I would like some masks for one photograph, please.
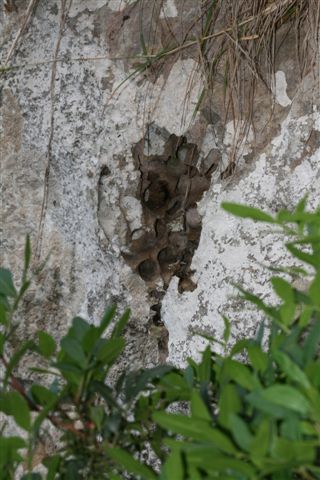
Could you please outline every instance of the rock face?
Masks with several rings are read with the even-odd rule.
[[[128,59],[140,53],[139,31],[158,48],[157,38],[150,38],[153,17],[147,4],[142,27],[139,12],[128,2],[117,0],[47,2],[39,0],[10,58],[9,69],[2,73],[1,134],[2,231],[1,261],[18,275],[26,232],[31,234],[35,266],[51,253],[44,270],[26,299],[21,317],[21,335],[32,336],[36,328],[44,328],[60,338],[74,315],[80,314],[97,323],[107,303],[116,302],[120,310],[130,305],[133,314],[127,331],[128,347],[120,366],[152,365],[166,360],[179,364],[202,348],[203,342],[193,331],[206,330],[221,338],[223,327],[221,313],[230,314],[234,336],[246,335],[257,327],[258,318],[230,294],[235,293],[229,282],[240,282],[264,295],[270,294],[266,286],[267,274],[260,263],[282,263],[285,259],[279,240],[259,225],[235,220],[219,209],[222,200],[245,202],[274,212],[281,207],[292,207],[306,192],[314,205],[320,192],[319,167],[320,154],[319,81],[317,66],[301,80],[296,76],[297,67],[290,51],[290,37],[280,52],[274,84],[274,112],[270,122],[267,92],[257,92],[261,107],[256,116],[256,131],[252,131],[238,150],[236,164],[229,168],[229,157],[237,133],[231,120],[223,121],[222,98],[218,91],[211,104],[194,115],[201,89],[201,79],[195,60],[186,54],[165,63],[159,71],[130,78],[118,89],[134,68]],[[14,12],[2,11],[2,66],[24,21],[27,2],[16,0]],[[157,14],[164,29],[169,21],[173,30],[178,28],[174,21],[179,13],[179,1],[169,0]]]

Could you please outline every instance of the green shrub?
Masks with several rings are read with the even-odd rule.
[[[320,479],[320,209],[308,213],[304,199],[293,212],[280,211],[275,218],[254,208],[226,203],[222,207],[236,215],[276,225],[285,234],[287,250],[295,257],[295,266],[271,268],[278,273],[270,281],[279,299],[278,305],[269,305],[252,293],[239,288],[243,299],[250,302],[270,320],[265,329],[261,324],[254,338],[243,339],[229,346],[230,326],[227,318],[224,339],[227,354],[221,355],[208,345],[198,363],[190,359],[185,371],[164,365],[151,369],[125,373],[114,383],[110,382],[110,369],[123,350],[124,341],[121,335],[129,316],[129,311],[115,322],[115,308],[108,308],[99,326],[94,326],[79,317],[73,319],[71,328],[58,346],[47,332],[38,332],[37,341],[27,341],[10,355],[9,341],[13,330],[12,318],[29,283],[30,245],[26,242],[25,261],[20,291],[16,290],[9,270],[0,269],[0,321],[2,325],[0,348],[4,374],[1,379],[0,410],[26,432],[23,438],[3,435],[0,440],[0,479],[12,479],[23,461],[28,467],[22,479],[110,479],[133,478],[168,480],[233,479]],[[50,424],[60,433],[57,453],[42,460],[47,469],[47,474],[34,473],[32,465],[35,446]],[[53,381],[34,384],[28,391],[14,374],[25,353],[31,350],[39,355],[42,368],[33,369]],[[297,278],[304,278],[307,286],[303,291],[295,287]],[[113,325],[113,329],[105,339],[103,333]],[[177,402],[187,407],[176,409]]]

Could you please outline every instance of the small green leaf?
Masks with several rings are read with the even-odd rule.
[[[118,357],[124,349],[125,343],[122,338],[115,338],[110,340],[101,340],[101,345],[96,353],[97,359],[104,364],[112,364]]]
[[[223,365],[223,375],[227,376],[227,377],[240,385],[245,389],[252,390],[260,387],[260,384],[258,380],[252,373],[248,367],[241,363],[230,359],[226,359]]]
[[[253,344],[247,346],[248,355],[253,368],[262,373],[267,369],[268,365],[269,362],[267,353],[262,350],[258,345],[254,344]]]
[[[27,273],[29,268],[31,257],[31,250],[30,237],[31,236],[27,235],[25,244],[24,253],[24,266],[22,278],[22,283],[25,283]]]
[[[303,349],[303,361],[305,365],[312,361],[319,351],[320,333],[320,321],[318,320],[312,325],[304,342]]]
[[[212,372],[212,364],[211,351],[209,345],[204,351],[202,354],[202,358],[200,363],[198,367],[198,373],[199,381],[204,382],[209,382]]]
[[[309,288],[309,294],[315,306],[320,306],[320,271],[319,271],[313,280]],[[320,245],[320,240],[319,243]]]
[[[94,406],[90,407],[90,418],[94,423],[98,429],[101,429],[103,419],[105,414],[105,410],[103,406]]]
[[[160,480],[184,480],[185,478],[184,469],[180,451],[175,449],[169,456],[163,466],[161,470]]]
[[[174,368],[168,365],[160,365],[156,367],[135,372],[131,372],[126,376],[125,383],[125,394],[127,400],[131,400],[139,394],[148,387],[151,382],[157,379],[162,379],[167,374],[173,370]],[[185,387],[184,382],[182,387]]]
[[[195,390],[193,390],[191,396],[191,408],[192,416],[198,418],[200,418],[204,420],[211,421],[212,419],[207,407],[204,402],[199,393]]]
[[[267,455],[269,449],[271,436],[270,418],[263,418],[257,429],[256,434],[252,442],[250,452],[253,457],[261,458]]]
[[[29,431],[31,424],[31,418],[29,409],[28,405],[26,401],[22,396],[22,395],[15,391],[2,394],[0,398],[0,411],[2,411],[8,415],[13,416],[18,426],[28,431]]]
[[[271,451],[272,457],[278,459],[282,462],[294,462],[295,464],[299,464],[299,462],[308,463],[313,463],[315,459],[316,451],[314,444],[314,442],[311,443],[299,441],[293,441],[283,438],[276,437],[273,441]]]
[[[4,268],[0,268],[0,294],[11,297],[15,298],[17,297],[17,293],[13,282],[12,274],[9,270]]]
[[[319,269],[320,263],[320,255],[310,254],[296,248],[293,243],[288,243],[286,246],[290,253],[300,260],[306,263],[311,265],[317,270]]]
[[[222,389],[221,394],[219,400],[219,423],[224,427],[229,428],[229,422],[231,415],[237,413],[241,412],[242,403],[235,385],[231,383],[225,385]]]
[[[141,463],[137,460],[131,455],[125,451],[119,448],[110,448],[109,445],[106,449],[107,455],[118,464],[122,466],[123,470],[127,471],[132,474],[137,475],[146,480],[156,480],[157,476],[152,470],[152,469]]]
[[[272,352],[273,359],[274,358],[281,369],[286,375],[290,379],[299,384],[304,388],[309,389],[311,386],[308,378],[306,375],[295,362],[291,360],[289,356],[278,350]]]
[[[37,403],[44,406],[45,405],[54,401],[54,400],[57,396],[56,394],[49,390],[45,387],[41,385],[36,384],[31,387],[31,393],[33,398],[36,402]]]
[[[53,456],[44,458],[43,462],[42,460],[43,465],[47,468],[47,476],[46,480],[55,480],[56,478],[56,474],[57,474],[61,458],[58,454]]]
[[[67,336],[62,339],[60,343],[61,345],[61,349],[73,360],[80,366],[85,369],[87,362],[87,360],[85,354],[80,343],[75,339]]]
[[[100,336],[102,335],[113,319],[115,315],[116,311],[116,307],[114,306],[110,306],[112,307],[108,307],[105,312],[100,324],[98,328]]]
[[[43,331],[38,331],[37,333],[38,335],[39,349],[41,353],[44,357],[49,358],[52,356],[55,351],[56,347],[56,344],[52,336],[47,333]]]
[[[227,344],[230,337],[231,330],[230,325],[230,320],[225,316],[223,316],[224,324],[225,328],[224,329],[223,338],[226,344]]]
[[[232,457],[214,453],[210,448],[203,446],[198,446],[187,450],[187,462],[192,466],[197,466],[202,470],[214,473],[206,477],[212,479],[214,478],[233,480],[239,479],[244,480],[254,480],[257,478],[255,470],[248,462],[232,458]],[[217,476],[215,472],[220,472],[225,474]]]
[[[273,277],[271,280],[274,289],[278,296],[286,302],[290,303],[294,303],[295,298],[294,291],[291,285],[286,281],[282,278],[278,277]]]
[[[246,401],[254,407],[259,411],[264,413],[274,418],[285,418],[291,413],[289,409],[283,406],[276,404],[271,401],[267,400],[263,395],[261,390],[259,391],[253,391],[246,396]]]
[[[9,321],[7,315],[7,310],[3,304],[1,302],[0,304],[0,324],[4,325],[6,328],[9,324]]]
[[[256,208],[243,205],[234,203],[224,202],[222,204],[222,208],[226,211],[236,216],[244,218],[248,218],[259,221],[272,223],[276,223],[276,220],[270,215]]]
[[[67,337],[72,337],[81,342],[87,333],[91,328],[95,328],[90,325],[87,321],[82,318],[78,316],[73,318],[72,322],[72,326],[69,331]]]
[[[153,416],[154,421],[162,427],[175,433],[177,433],[195,440],[211,442],[219,450],[234,454],[236,450],[232,443],[226,435],[211,426],[210,422],[203,420],[190,418],[183,415],[178,415],[168,414],[164,412],[155,412]]]
[[[18,437],[7,437],[0,435],[0,480],[8,480],[10,477],[6,474],[8,474],[7,468],[8,464],[17,463],[21,462],[23,460],[22,456],[18,453],[18,449],[19,450],[26,447],[26,443],[22,438]]]
[[[251,446],[253,442],[253,436],[249,429],[247,425],[241,417],[235,414],[231,414],[229,421],[229,427],[232,433],[234,439],[240,448],[248,452],[250,451]]]
[[[266,400],[275,404],[297,412],[303,415],[307,415],[310,410],[310,405],[308,401],[305,396],[296,389],[288,385],[275,384],[260,392],[261,396],[266,399]]]

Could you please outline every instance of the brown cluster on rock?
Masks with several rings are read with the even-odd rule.
[[[163,280],[163,289],[166,289],[172,276],[176,275],[179,279],[179,292],[195,290],[196,286],[191,277],[193,273],[190,268],[193,255],[198,245],[201,232],[202,220],[197,208],[197,203],[209,187],[212,173],[220,161],[220,152],[213,149],[203,161],[199,163],[199,152],[196,144],[190,143],[182,136],[170,135],[165,144],[164,151],[161,155],[146,155],[144,151],[145,145],[144,138],[133,147],[133,155],[136,166],[141,175],[137,195],[141,202],[143,209],[143,228],[136,231],[130,232],[129,245],[129,253],[124,254],[126,261],[140,276],[148,285],[151,290],[159,286],[159,281]]]

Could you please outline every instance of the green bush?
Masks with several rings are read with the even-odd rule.
[[[320,479],[320,208],[314,212],[306,212],[306,201],[301,200],[294,212],[281,211],[274,217],[251,207],[226,203],[222,206],[232,214],[273,224],[285,235],[287,249],[295,259],[295,266],[270,268],[278,274],[271,279],[272,286],[279,299],[277,305],[269,305],[252,293],[239,287],[243,299],[250,302],[270,320],[266,327],[261,323],[254,338],[243,339],[229,346],[230,323],[227,318],[224,338],[225,354],[220,354],[208,345],[199,363],[189,359],[187,369],[181,370],[166,365],[123,374],[115,384],[110,382],[110,369],[125,347],[122,333],[129,316],[129,311],[115,321],[115,308],[108,308],[99,326],[94,326],[79,317],[74,318],[70,329],[58,347],[52,337],[45,332],[38,332],[37,341],[27,341],[10,355],[10,338],[14,329],[12,318],[29,283],[30,245],[26,242],[25,261],[20,291],[16,290],[9,270],[0,269],[0,320],[2,327],[0,350],[4,368],[1,380],[0,411],[13,418],[16,424],[25,431],[25,435],[11,437],[3,435],[0,440],[0,479],[12,479],[23,462],[27,467],[19,479],[118,479],[125,478],[153,480],[248,479]],[[57,453],[42,460],[46,474],[33,472],[33,454],[39,438],[44,435],[50,422],[59,434]],[[37,364],[43,367],[32,369],[47,380],[27,388],[14,374],[25,353],[31,350],[41,357]],[[303,277],[306,288],[298,290],[296,280]]]

